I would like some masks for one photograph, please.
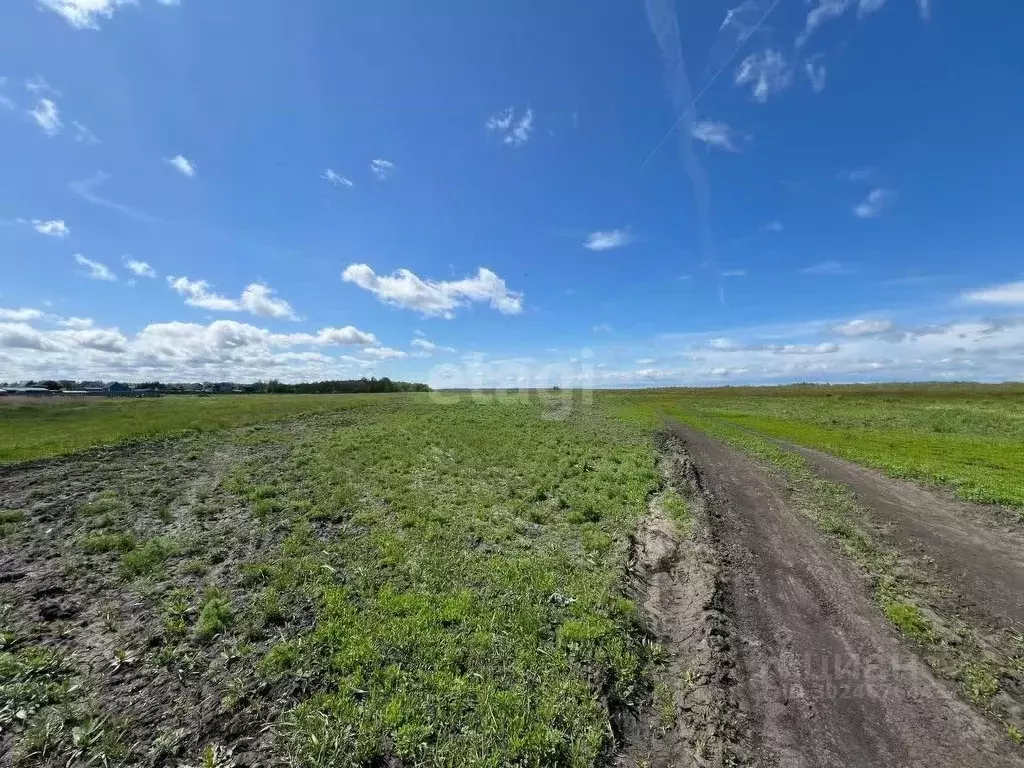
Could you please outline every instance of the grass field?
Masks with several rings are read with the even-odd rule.
[[[212,430],[360,407],[376,402],[373,395],[347,395],[232,396],[228,395],[213,397],[173,396],[156,399],[113,399],[91,398],[81,399],[49,398],[6,402],[0,398],[0,463],[21,461],[67,455],[89,448]]]
[[[593,765],[611,761],[615,712],[655,707],[670,721],[671,702],[658,702],[652,679],[663,655],[643,632],[637,607],[624,594],[631,539],[660,480],[653,436],[666,418],[686,421],[774,462],[792,461],[764,438],[778,438],[819,448],[904,476],[948,485],[967,498],[1024,506],[1024,389],[1017,387],[779,388],[594,393],[565,410],[555,394],[479,398],[429,395],[252,396],[0,405],[0,524],[0,759],[31,767],[75,762],[99,765],[254,765],[284,758],[299,766],[414,765]],[[819,523],[876,577],[877,596],[889,619],[911,635],[925,626],[891,568],[891,557],[847,527],[855,509],[824,499]],[[687,536],[693,523],[684,507],[676,519]],[[964,685],[991,685],[987,669]],[[80,453],[68,461],[11,464]],[[133,443],[105,453],[87,449]]]
[[[951,486],[965,500],[1024,507],[1024,385],[896,385],[888,386],[744,388],[677,390],[599,394],[599,399],[634,417],[655,422],[661,418],[687,419],[687,415],[724,422],[768,437],[816,448],[856,462],[881,469],[889,475]]]
[[[142,414],[161,413],[166,434],[195,425],[245,423],[263,403],[270,418],[318,407],[317,417],[191,435],[163,446],[106,459],[77,478],[37,476],[3,501],[29,509],[2,525],[5,556],[59,554],[64,576],[91,597],[79,601],[83,637],[56,639],[29,609],[8,614],[0,663],[0,726],[19,732],[13,755],[29,766],[75,751],[83,729],[95,729],[82,755],[95,763],[143,760],[148,753],[186,748],[172,709],[158,734],[139,729],[126,689],[174,676],[214,692],[213,718],[268,719],[274,726],[271,754],[286,754],[300,765],[364,765],[390,759],[430,765],[593,765],[609,747],[611,710],[644,702],[653,649],[639,630],[635,607],[621,595],[627,543],[657,482],[650,434],[594,410],[549,420],[544,403],[438,403],[418,396],[380,396],[369,409],[361,398],[209,400],[128,403],[56,414],[56,407],[18,411],[20,423],[39,417],[18,455],[38,457],[53,444],[37,438],[55,423],[66,424],[76,443],[119,441]],[[130,617],[98,606],[131,603]],[[90,648],[83,656],[52,649],[80,644]],[[51,481],[60,484],[60,501],[51,498]],[[148,710],[169,706],[158,700],[144,703]]]

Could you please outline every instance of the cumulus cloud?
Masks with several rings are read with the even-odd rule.
[[[16,309],[8,308],[0,308],[0,320],[22,322],[35,320],[43,317],[43,313],[39,310],[30,308],[20,308]]]
[[[36,107],[28,113],[36,122],[48,136],[54,136],[59,133],[63,125],[59,114],[59,110],[55,102],[47,98],[39,100]]]
[[[388,179],[394,174],[395,166],[393,162],[382,159],[375,159],[371,161],[369,168],[378,180],[383,181]]]
[[[321,174],[321,178],[336,186],[353,187],[353,182],[352,181],[329,168],[328,168]]]
[[[528,142],[533,130],[533,110],[528,108],[517,119],[515,109],[511,107],[502,112],[490,117],[485,125],[487,129],[501,137],[502,143],[514,147],[518,147]]]
[[[891,321],[883,319],[856,319],[834,327],[834,331],[844,336],[852,337],[876,335],[890,331],[894,327]]]
[[[770,96],[781,92],[791,84],[792,72],[782,53],[770,48],[750,55],[742,62],[736,71],[734,81],[735,86],[749,85],[754,99],[760,103],[766,103]]]
[[[191,178],[195,176],[197,172],[195,165],[181,154],[179,154],[171,158],[164,160],[174,168],[187,177]]]
[[[974,291],[970,291],[963,294],[964,299],[971,302],[1002,305],[1024,305],[1024,281],[1017,281]]]
[[[65,224],[64,220],[49,220],[45,221],[37,220],[33,220],[34,229],[41,234],[61,238],[67,237],[70,233],[70,229]]]
[[[238,299],[227,297],[213,292],[209,283],[203,280],[191,280],[186,277],[176,277],[168,276],[167,280],[171,288],[184,297],[186,304],[214,311],[239,312],[244,311],[262,317],[295,320],[299,319],[290,304],[284,300],[273,296],[273,290],[264,283],[252,283],[245,288]]]
[[[519,314],[522,310],[523,295],[508,289],[504,280],[490,270],[480,267],[476,276],[456,281],[439,281],[425,280],[406,269],[401,269],[389,276],[379,276],[367,264],[352,264],[345,269],[342,275],[344,281],[352,283],[374,294],[384,303],[416,311],[427,316],[438,316],[450,319],[455,316],[455,310],[473,303],[487,303],[494,309],[504,314]]]
[[[79,253],[74,255],[76,263],[88,269],[88,276],[93,279],[113,282],[117,280],[116,276],[108,267],[101,263],[89,259]]]
[[[693,124],[691,131],[692,137],[710,146],[732,152],[738,152],[739,150],[735,134],[729,126],[722,122],[711,120],[701,120]]]
[[[602,251],[614,249],[627,245],[633,241],[633,237],[627,230],[619,229],[604,231],[596,231],[589,234],[586,240],[583,244],[585,248],[594,251]]]
[[[865,200],[858,204],[854,209],[854,215],[863,219],[876,217],[895,200],[895,193],[891,190],[876,188],[869,193]]]

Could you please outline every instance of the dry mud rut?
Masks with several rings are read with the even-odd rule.
[[[783,482],[746,455],[680,424],[664,437],[662,471],[668,487],[687,497],[698,521],[692,541],[679,539],[656,500],[637,538],[632,567],[632,589],[670,658],[665,681],[675,700],[675,721],[670,725],[654,714],[623,726],[628,743],[619,763],[627,766],[742,765],[797,767],[873,766],[986,767],[1024,765],[1024,755],[1001,728],[958,697],[948,682],[938,679],[874,606],[866,579],[789,501]],[[965,588],[956,592],[967,611],[993,625],[1020,619],[1024,572],[1020,534],[989,523],[978,528],[978,514],[966,516],[961,504],[818,454],[813,462],[825,475],[849,484],[889,537],[908,539],[931,554],[940,580],[959,580]]]

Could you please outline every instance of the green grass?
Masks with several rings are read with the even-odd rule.
[[[950,486],[962,499],[1024,507],[1024,385],[884,385],[870,386],[730,388],[695,390],[658,390],[639,393],[599,393],[597,398],[636,418],[652,418],[684,412],[728,423],[766,436],[814,448],[879,469],[891,475]]]
[[[43,399],[36,403],[7,404],[0,400],[0,464],[67,455],[91,448],[166,437],[188,432],[202,432],[299,417],[303,415],[332,412],[378,405],[383,402],[428,396],[421,394],[390,394],[386,395],[254,395],[199,398],[191,396],[172,396],[156,399],[94,399],[54,402]]]
[[[290,533],[278,555],[247,569],[257,624],[286,625],[295,606],[312,605],[315,619],[311,628],[274,646],[259,664],[268,682],[304,678],[318,691],[291,709],[281,724],[285,751],[299,764],[349,766],[371,764],[392,756],[410,764],[591,766],[609,746],[610,714],[605,702],[642,700],[648,652],[637,629],[635,606],[622,596],[621,583],[627,540],[657,483],[650,434],[592,412],[563,421],[542,421],[538,404],[463,403],[450,406],[410,403],[397,412],[377,412],[351,428],[309,436],[276,471],[258,461],[232,479],[232,486],[264,517],[260,503],[272,498],[290,519]],[[316,532],[328,520],[335,534],[325,538]]]

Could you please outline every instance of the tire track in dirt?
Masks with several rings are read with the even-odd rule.
[[[1013,745],[996,727],[954,696],[902,642],[869,600],[866,582],[854,566],[836,553],[821,534],[788,503],[784,486],[751,458],[683,425],[672,425],[672,433],[680,439],[702,478],[712,535],[728,565],[722,584],[735,633],[737,662],[735,693],[753,764],[815,768],[829,766],[927,766],[931,768],[1018,766],[1023,764]]]
[[[966,613],[989,628],[1024,632],[1024,535],[1012,525],[1000,524],[994,510],[950,497],[812,449],[781,442],[782,447],[803,456],[821,476],[850,488],[871,516],[878,536],[893,547],[917,559],[930,577],[938,581],[952,598],[953,608]]]
[[[663,489],[649,501],[648,513],[636,535],[631,556],[627,592],[641,608],[647,628],[667,654],[666,664],[656,675],[662,702],[656,692],[654,710],[626,723],[628,747],[617,762],[619,766],[659,768],[730,765],[741,759],[743,751],[736,729],[737,706],[733,697],[731,634],[719,579],[721,564],[705,518],[704,494],[696,471],[676,437],[661,433],[658,437]],[[684,498],[693,523],[692,536],[680,531],[665,509],[664,501],[669,492]]]

